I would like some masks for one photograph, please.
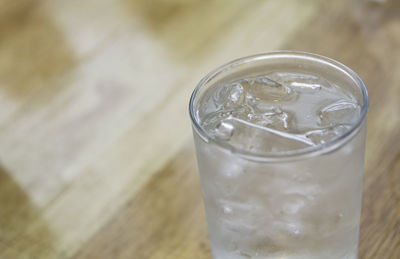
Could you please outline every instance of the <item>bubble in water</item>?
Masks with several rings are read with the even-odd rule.
[[[285,212],[287,214],[297,214],[305,205],[307,201],[307,198],[303,195],[297,194],[293,194],[291,195],[286,196],[288,197],[283,197],[283,212]]]
[[[280,237],[280,241],[286,241],[286,243],[288,239],[292,237],[299,237],[305,234],[305,226],[298,221],[299,220],[292,219],[289,221],[285,220],[279,221],[275,221],[274,224],[274,229],[279,237]]]
[[[248,234],[254,233],[257,229],[257,225],[251,223],[252,221],[250,218],[251,216],[261,209],[261,208],[247,202],[241,202],[233,200],[221,199],[218,202],[221,212],[220,219],[223,226],[224,231],[228,232],[238,232]]]
[[[225,206],[227,205],[223,206],[223,213],[226,214],[231,214],[232,212],[232,208],[229,206]]]
[[[339,100],[328,105],[324,107],[320,110],[319,115],[320,121],[322,126],[341,124],[350,124],[354,123],[354,120],[359,117],[360,111],[360,106],[353,102],[346,100]]]
[[[306,182],[311,180],[312,178],[312,174],[309,172],[300,172],[302,173],[294,174],[292,175],[292,179],[298,182]]]
[[[243,174],[244,172],[243,168],[237,163],[229,163],[229,164],[224,166],[223,170],[221,170],[222,177],[223,176],[227,178],[235,178]]]
[[[297,236],[301,234],[301,226],[297,225],[299,224],[291,223],[287,223],[286,228],[289,233],[293,235]]]
[[[256,206],[253,204],[238,201],[221,199],[220,198],[219,203],[223,209],[224,208],[229,207],[231,211],[232,212],[243,213],[252,211],[252,210],[256,209]]]

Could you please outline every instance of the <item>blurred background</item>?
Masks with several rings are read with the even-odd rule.
[[[359,258],[400,258],[400,0],[377,1],[355,0],[322,1],[318,0],[267,0],[263,1],[223,0],[214,1],[188,0],[0,0],[0,258],[211,258],[191,133],[191,124],[188,113],[189,97],[197,82],[208,72],[221,64],[242,56],[279,49],[301,50],[325,55],[346,64],[359,74],[368,87],[371,101],[369,113],[363,207]]]

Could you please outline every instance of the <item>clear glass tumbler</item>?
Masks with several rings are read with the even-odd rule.
[[[260,54],[238,59],[217,68],[200,81],[193,93],[190,102],[190,112],[199,169],[213,255],[215,259],[258,258],[284,258],[288,259],[307,258],[357,258],[361,206],[366,125],[366,117],[369,101],[366,87],[357,74],[343,64],[328,58],[308,53],[287,51]],[[285,113],[285,106],[290,107],[297,100],[303,100],[290,112]],[[210,113],[216,118],[223,118],[217,123],[211,124]],[[261,94],[268,104],[263,106],[256,94]],[[266,84],[265,89],[255,85],[261,81]],[[305,123],[317,127],[311,129],[305,128]],[[319,95],[322,83],[325,95]],[[297,95],[288,99],[284,96],[290,94]],[[261,123],[253,118],[261,118]],[[298,117],[292,118],[295,111]]]

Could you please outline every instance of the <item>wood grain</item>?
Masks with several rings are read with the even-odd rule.
[[[208,1],[192,0],[121,0],[117,1],[95,0],[40,0],[0,0],[0,258],[161,258],[211,258],[206,225],[187,109],[191,91],[202,76],[215,67],[234,58],[259,52],[280,49],[294,49],[322,54],[341,61],[359,73],[368,87],[371,101],[368,119],[367,145],[359,258],[400,259],[400,103],[400,4],[397,0],[379,1],[355,0],[346,1],[288,0],[249,1],[233,0]]]

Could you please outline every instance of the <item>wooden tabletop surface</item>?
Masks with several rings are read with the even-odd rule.
[[[81,259],[85,258],[142,259],[211,258],[188,111],[189,97],[197,82],[211,69],[232,59],[255,53],[280,49],[292,49],[318,53],[338,60],[352,68],[364,79],[370,94],[362,219],[359,258],[400,259],[400,0],[381,1],[353,0],[324,1],[316,0],[275,0],[261,1],[225,0],[211,1],[189,0],[0,0],[0,259],[39,258]]]

